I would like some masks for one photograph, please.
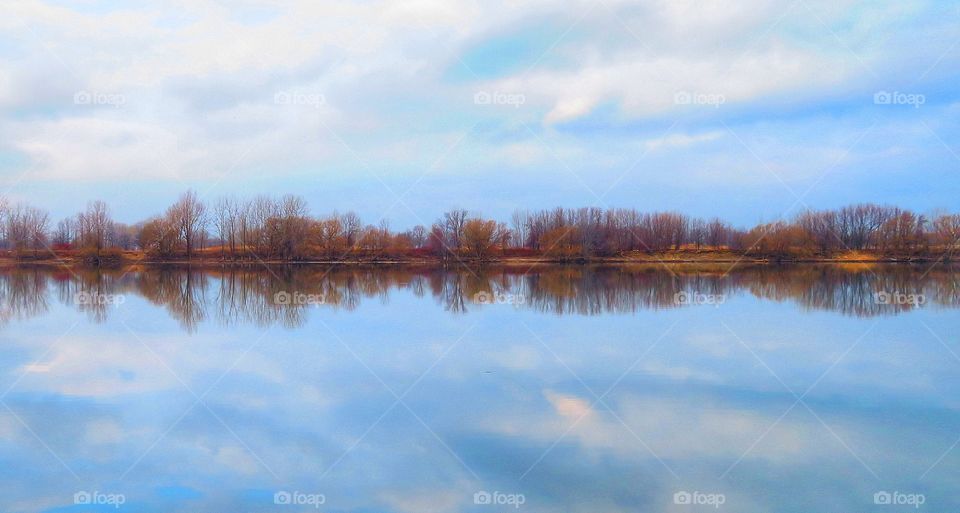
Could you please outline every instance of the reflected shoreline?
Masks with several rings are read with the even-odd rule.
[[[200,322],[212,318],[220,322],[295,327],[305,324],[311,308],[354,310],[367,298],[389,303],[392,294],[402,293],[433,301],[451,313],[465,313],[476,308],[510,307],[560,315],[593,315],[703,306],[722,307],[725,302],[744,295],[767,301],[793,301],[808,310],[821,310],[862,317],[890,315],[926,307],[955,307],[960,304],[960,267],[945,265],[927,266],[898,264],[742,265],[732,269],[724,265],[494,265],[479,267],[444,267],[433,265],[378,266],[361,264],[340,266],[294,265],[235,267],[203,267],[176,265],[89,269],[52,268],[47,266],[21,266],[0,270],[0,322],[33,317],[48,311],[54,299],[87,313],[94,321],[103,321],[128,298],[142,298],[165,310],[190,331]]]
[[[114,269],[176,267],[204,269],[240,269],[266,267],[369,267],[377,268],[414,267],[444,268],[461,267],[598,266],[642,266],[649,265],[672,266],[738,266],[761,265],[778,267],[801,265],[929,265],[960,266],[952,252],[922,254],[898,255],[851,253],[832,256],[776,256],[731,252],[704,253],[680,251],[646,253],[628,256],[553,257],[542,255],[533,257],[492,255],[481,259],[469,257],[432,257],[397,255],[387,256],[363,256],[339,259],[315,259],[295,261],[261,257],[229,259],[222,259],[214,257],[190,259],[147,259],[142,255],[132,256],[125,253],[93,264],[75,255],[52,255],[47,252],[24,253],[18,257],[0,257],[0,270],[32,267],[82,269]]]

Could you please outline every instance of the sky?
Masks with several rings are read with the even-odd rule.
[[[160,213],[186,188],[204,197],[299,194],[317,215],[355,209],[370,225],[385,217],[395,229],[430,223],[454,206],[506,221],[513,209],[592,206],[681,211],[704,217],[719,216],[741,225],[772,221],[809,208],[828,208],[864,201],[898,205],[926,213],[960,209],[960,1],[743,0],[735,2],[589,0],[226,1],[204,0],[6,0],[0,18],[0,194],[50,210],[53,220],[78,212],[91,200],[104,199],[118,220],[132,222]]]

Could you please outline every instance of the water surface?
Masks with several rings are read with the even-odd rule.
[[[960,273],[945,266],[807,266],[728,269],[580,267],[466,269],[278,268],[223,271],[175,269],[95,271],[19,269],[0,272],[0,511],[282,512],[287,511],[419,512],[496,511],[558,512],[697,511],[914,511],[914,507],[877,504],[885,498],[922,498],[924,511],[956,511],[960,506],[960,360],[957,340]],[[487,505],[484,497],[522,505]],[[685,498],[722,505],[684,505]]]

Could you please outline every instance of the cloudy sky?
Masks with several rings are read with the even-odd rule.
[[[960,210],[960,3],[947,1],[745,0],[734,2],[589,0],[224,1],[208,0],[5,0],[0,21],[0,187],[10,199],[40,204],[58,218],[80,210],[89,199],[106,199],[119,220],[133,221],[162,211],[182,189],[193,188],[204,196],[298,193],[308,199],[314,214],[356,209],[369,223],[386,216],[396,228],[433,220],[454,205],[504,219],[517,207],[597,206],[675,209],[703,216],[721,215],[739,224],[773,220],[785,213],[862,201],[893,203],[923,211]]]

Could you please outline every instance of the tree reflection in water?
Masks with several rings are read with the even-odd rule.
[[[791,266],[744,266],[729,272],[721,268],[634,266],[539,266],[532,269],[515,267],[466,268],[360,267],[286,267],[213,270],[170,267],[118,270],[54,270],[43,268],[12,268],[0,272],[0,322],[33,317],[48,312],[51,296],[88,314],[94,321],[105,321],[117,303],[110,298],[141,297],[164,309],[190,332],[202,321],[212,318],[224,324],[251,323],[261,326],[280,325],[293,328],[305,324],[310,308],[355,309],[365,300],[388,302],[394,289],[422,297],[428,294],[449,312],[461,313],[493,303],[555,314],[594,315],[604,313],[628,313],[646,309],[680,308],[698,304],[723,301],[745,294],[764,300],[795,302],[808,309],[834,311],[857,316],[888,315],[928,306],[954,307],[960,303],[960,268],[944,266],[876,265],[799,265]]]

